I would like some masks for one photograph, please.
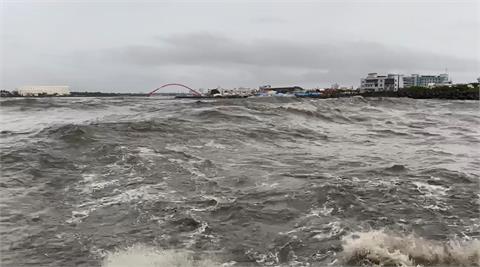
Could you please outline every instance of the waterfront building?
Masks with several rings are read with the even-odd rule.
[[[404,87],[407,88],[415,86],[424,87],[430,87],[435,86],[448,85],[452,83],[449,80],[448,74],[444,73],[446,74],[432,75],[425,75],[413,74],[410,76],[404,76],[403,79]]]
[[[374,73],[369,73],[366,78],[361,78],[361,83],[360,90],[366,92],[371,91],[369,92],[386,91],[397,91],[401,88],[403,88],[403,82],[402,75],[396,74],[389,74],[385,76]]]
[[[21,87],[16,89],[18,90],[16,90],[20,96],[27,96],[52,95],[56,95],[61,96],[70,95],[70,93],[69,86],[25,86]]]
[[[301,87],[297,86],[287,87],[280,87],[262,86],[259,88],[261,93],[274,92],[274,93],[283,94],[292,94],[306,91]]]

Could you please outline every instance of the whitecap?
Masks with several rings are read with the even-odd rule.
[[[107,252],[105,257],[102,263],[102,267],[129,267],[133,266],[138,267],[194,267],[219,267],[223,265],[209,258],[198,259],[200,260],[194,259],[192,252],[184,250],[162,250],[138,244],[130,247],[112,252]],[[229,263],[225,266],[229,266]]]
[[[437,265],[460,266],[480,266],[480,240],[448,240],[444,242],[429,240],[416,236],[412,234],[406,235],[395,234],[380,230],[365,232],[356,232],[342,238],[343,246],[343,251],[340,257],[344,263],[358,265],[400,266]]]
[[[425,196],[433,198],[434,197],[441,197],[447,194],[448,189],[450,189],[439,185],[434,185],[422,182],[413,182],[413,183],[421,193],[423,193]]]
[[[225,145],[221,144],[219,144],[217,143],[212,140],[209,141],[209,142],[205,144],[206,147],[210,147],[218,149],[225,149],[226,147]]]

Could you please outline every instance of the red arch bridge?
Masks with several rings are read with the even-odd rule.
[[[164,85],[163,85],[155,89],[149,93],[147,94],[150,96],[151,96],[157,91],[163,88],[171,86],[177,86],[185,88],[189,90],[193,95],[200,96],[201,94],[197,91],[185,85],[177,83],[169,83]]]

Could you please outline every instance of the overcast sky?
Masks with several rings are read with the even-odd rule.
[[[146,92],[163,84],[177,82],[196,88],[229,87],[255,87],[266,84],[277,86],[299,85],[305,87],[329,86],[334,83],[347,86],[359,86],[359,80],[369,72],[412,74],[439,74],[447,70],[454,82],[473,82],[480,76],[480,1],[448,1],[412,0],[356,1],[352,0],[322,1],[203,1],[199,2],[159,1],[4,1],[1,14],[2,88],[11,89],[25,85],[70,85],[73,90],[91,90],[129,92]]]

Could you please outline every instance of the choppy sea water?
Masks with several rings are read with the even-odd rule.
[[[479,105],[477,101],[418,100],[403,98],[352,98],[317,100],[274,97],[204,101],[153,98],[68,98],[4,99],[0,100],[1,122],[1,169],[0,188],[1,266],[303,266],[376,265],[405,266],[480,266],[480,261],[480,152]]]

